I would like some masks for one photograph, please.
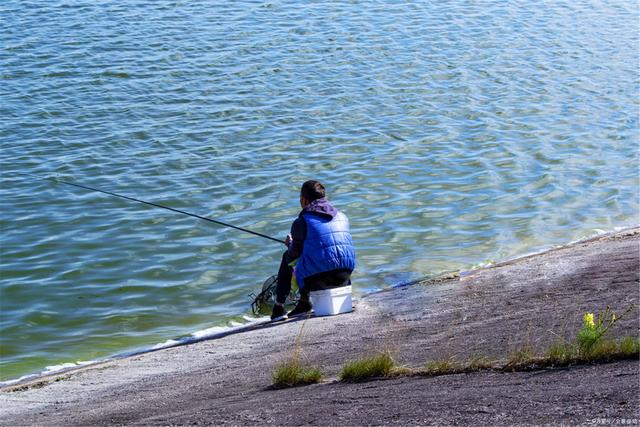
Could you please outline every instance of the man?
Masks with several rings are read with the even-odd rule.
[[[303,183],[300,194],[300,203],[302,210],[292,225],[291,232],[285,241],[289,249],[284,253],[278,273],[275,304],[270,319],[282,318],[285,314],[284,303],[291,290],[291,281],[294,273],[300,290],[300,298],[298,304],[287,316],[293,316],[308,312],[312,307],[308,296],[311,291],[334,288],[351,285],[351,274],[355,266],[355,253],[349,228],[349,222],[346,215],[334,208],[326,198],[325,187],[318,181],[310,180]],[[295,263],[295,270],[291,265]]]

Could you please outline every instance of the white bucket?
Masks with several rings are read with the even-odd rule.
[[[352,288],[350,285],[337,288],[309,292],[314,312],[316,316],[327,316],[350,312],[352,311]]]

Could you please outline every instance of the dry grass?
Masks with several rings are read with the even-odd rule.
[[[519,349],[511,353],[508,357],[507,362],[502,369],[506,371],[513,370],[517,370],[525,368],[533,363],[537,360],[534,353],[533,349],[527,346]]]
[[[476,372],[476,371],[492,369],[494,365],[495,361],[485,356],[479,355],[475,355],[469,362],[467,366],[471,371]]]
[[[442,359],[433,361],[426,362],[423,373],[425,375],[434,375],[432,376],[457,373],[461,372],[465,367],[451,358],[446,359]]]

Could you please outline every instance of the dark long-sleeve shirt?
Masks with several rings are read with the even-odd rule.
[[[289,246],[288,250],[289,258],[292,260],[297,259],[302,253],[305,237],[306,239],[306,223],[304,219],[300,215],[292,224],[290,233],[292,237],[292,242]]]

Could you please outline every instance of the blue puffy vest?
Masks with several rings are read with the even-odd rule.
[[[305,220],[307,231],[302,253],[295,267],[295,276],[300,288],[304,288],[304,278],[317,274],[338,269],[346,269],[353,270],[355,266],[355,253],[349,228],[348,217],[339,211],[333,219],[308,213],[302,215]]]

